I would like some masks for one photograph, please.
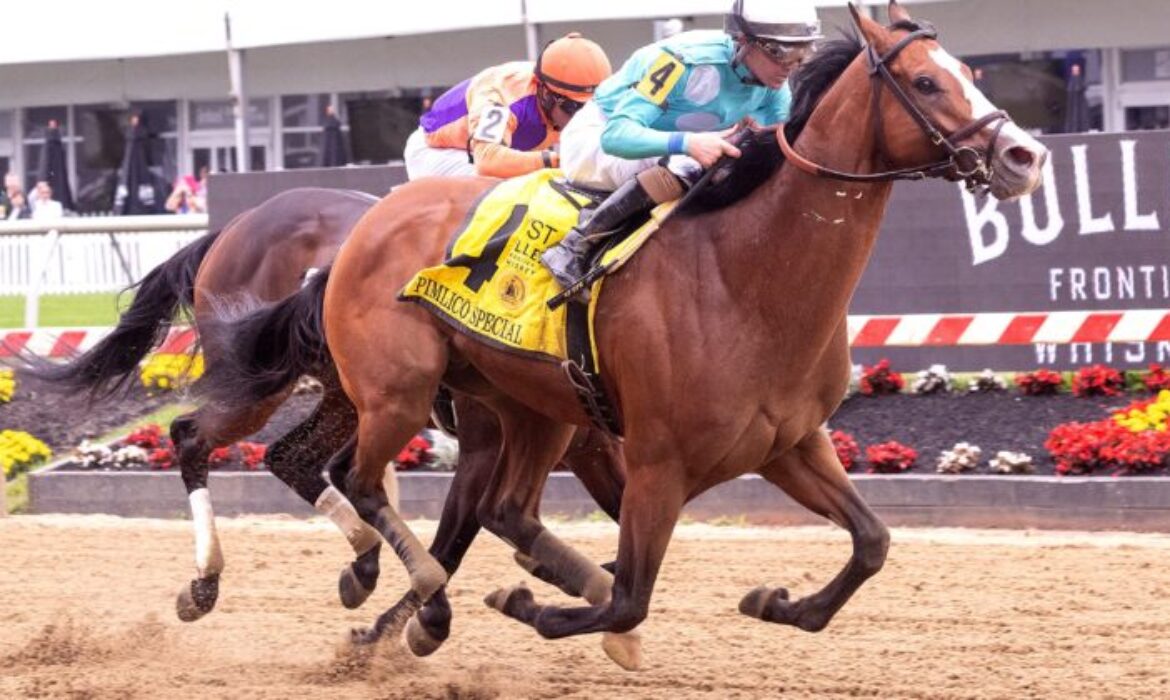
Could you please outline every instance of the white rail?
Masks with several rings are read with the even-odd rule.
[[[38,327],[39,297],[45,293],[81,293],[118,290],[132,284],[189,242],[206,233],[208,224],[207,215],[166,215],[161,216],[89,217],[48,220],[0,221],[0,294],[23,294],[25,298],[25,328]]]

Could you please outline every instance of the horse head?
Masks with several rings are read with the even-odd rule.
[[[1013,199],[1033,192],[1042,182],[1041,171],[1049,151],[991,103],[975,84],[970,69],[952,56],[939,43],[933,26],[916,21],[894,0],[889,5],[890,27],[881,26],[850,4],[851,15],[867,45],[860,60],[867,62],[872,95],[874,135],[879,159],[914,179],[931,175],[966,181],[971,188],[988,188],[997,199]]]

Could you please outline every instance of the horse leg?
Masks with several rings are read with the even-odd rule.
[[[406,443],[425,426],[434,389],[433,385],[424,392],[412,392],[384,394],[380,403],[359,414],[358,434],[331,460],[330,471],[337,483],[344,483],[346,492],[361,518],[376,529],[391,546],[406,567],[411,583],[411,590],[399,603],[379,616],[372,628],[365,630],[354,630],[352,641],[371,644],[381,638],[388,629],[398,630],[446,583],[447,575],[441,564],[430,554],[389,503],[382,482],[387,465]],[[337,481],[346,466],[348,470],[343,482]],[[386,395],[399,397],[388,402]]]
[[[459,457],[435,535],[429,551],[443,567],[448,577],[454,576],[481,527],[474,511],[492,475],[503,438],[496,416],[485,406],[465,396],[454,399],[454,413],[459,416]],[[406,642],[415,656],[428,656],[438,650],[451,634],[451,607],[444,587],[438,590],[406,625]]]
[[[481,524],[545,567],[567,592],[584,597],[592,606],[607,607],[614,589],[612,575],[548,531],[536,516],[536,511],[548,472],[571,438],[570,428],[517,405],[509,405],[499,412],[505,437],[501,461],[481,502],[478,511]],[[539,609],[527,587],[497,590],[485,598],[485,603],[527,624],[536,626]],[[629,634],[605,635],[602,647],[612,659],[624,668],[633,669],[640,665],[640,639],[636,633],[630,633],[637,623],[616,632]]]
[[[469,398],[459,398],[455,404],[455,411],[459,417],[460,454],[458,464],[430,552],[443,566],[450,576],[455,573],[481,526],[475,512],[480,498],[486,490],[499,455],[503,437],[497,418],[489,409]],[[624,478],[616,443],[604,437],[596,438],[590,430],[580,430],[565,458],[573,467],[599,504],[616,519]],[[436,651],[449,636],[451,612],[444,589],[440,589],[407,625],[405,635],[408,645],[416,656],[426,656]],[[579,595],[536,560],[517,550],[515,556],[518,563],[533,575],[574,595]]]
[[[625,469],[620,443],[600,429],[580,427],[576,432],[560,464],[571,470],[603,512],[617,523],[620,517],[620,505],[625,482]],[[514,555],[518,564],[532,575],[558,588],[570,595],[579,596],[580,592],[570,590],[539,562],[518,551]],[[601,567],[613,574],[615,563],[611,561]]]
[[[181,590],[176,601],[176,611],[180,620],[187,622],[198,620],[213,609],[218,597],[219,577],[224,567],[224,560],[214,521],[214,514],[208,486],[208,456],[214,448],[230,444],[261,428],[275,409],[284,399],[284,394],[250,408],[224,412],[207,405],[172,421],[170,432],[191,509],[195,540],[197,577]]]
[[[837,457],[828,434],[819,430],[805,439],[789,452],[765,466],[759,473],[805,507],[829,519],[850,532],[853,544],[852,555],[847,565],[831,582],[818,592],[794,602],[788,600],[788,592],[782,588],[759,587],[747,594],[739,604],[739,610],[746,615],[767,621],[791,625],[813,632],[823,629],[860,586],[883,567],[889,544],[888,530],[868,507],[854,487]]]
[[[354,609],[364,603],[375,589],[379,573],[379,554],[381,538],[374,529],[361,520],[353,506],[341,491],[328,483],[322,475],[322,466],[352,435],[357,425],[356,412],[334,378],[323,380],[324,393],[319,404],[307,419],[272,445],[266,453],[266,462],[270,471],[320,513],[331,520],[341,531],[355,552],[355,560],[343,568],[339,578],[339,596],[345,608]]]

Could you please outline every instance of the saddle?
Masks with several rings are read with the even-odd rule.
[[[620,432],[619,421],[600,388],[592,329],[592,306],[576,301],[550,311],[546,302],[562,291],[540,262],[542,252],[560,240],[608,195],[568,184],[557,170],[545,170],[500,182],[482,196],[448,245],[445,263],[419,271],[396,295],[399,300],[419,303],[458,331],[500,349],[560,364],[597,425],[616,434]],[[603,275],[617,269],[657,227],[654,221],[632,221],[597,250],[590,265],[590,284],[595,284],[591,301],[596,304]]]

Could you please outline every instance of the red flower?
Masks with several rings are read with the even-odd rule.
[[[916,450],[895,441],[891,441],[871,446],[866,448],[866,458],[870,465],[868,473],[901,473],[910,469],[914,464],[918,456]]]
[[[259,443],[243,442],[239,442],[236,446],[240,454],[241,459],[245,467],[249,469],[255,470],[261,467],[266,455],[266,445]]]
[[[1079,369],[1074,376],[1072,389],[1074,394],[1079,397],[1106,396],[1114,396],[1122,393],[1125,385],[1123,375],[1117,370],[1099,365]]]
[[[158,448],[151,451],[148,456],[148,460],[153,469],[168,470],[174,466],[174,454],[171,449],[165,448]]]
[[[122,440],[122,445],[131,445],[147,449],[153,449],[169,445],[170,441],[164,434],[163,428],[157,424],[148,424],[132,432]]]
[[[901,375],[891,371],[889,359],[882,358],[875,366],[864,366],[860,382],[860,391],[863,395],[872,396],[900,393],[904,386],[904,381]]]
[[[1060,425],[1051,431],[1045,445],[1056,465],[1055,472],[1060,475],[1078,475],[1113,469],[1129,470],[1124,464],[1124,460],[1137,455],[1128,451],[1134,434],[1111,419],[1089,423],[1072,422]]]
[[[1042,395],[1054,395],[1058,392],[1063,382],[1061,375],[1056,371],[1041,369],[1034,372],[1016,375],[1015,381],[1025,395],[1037,396]]]
[[[230,462],[232,458],[232,450],[231,446],[217,448],[212,450],[208,457],[208,464],[213,467],[218,466],[222,466]]]
[[[429,451],[431,447],[431,443],[424,438],[416,435],[403,449],[395,459],[398,470],[406,470],[418,468],[429,458]]]
[[[830,437],[838,458],[847,471],[851,470],[856,464],[860,457],[861,453],[860,449],[855,439],[847,433],[839,430],[831,431]]]
[[[1146,389],[1154,393],[1164,390],[1170,389],[1170,372],[1158,364],[1150,364],[1148,373],[1142,377],[1143,384],[1145,385]]]

